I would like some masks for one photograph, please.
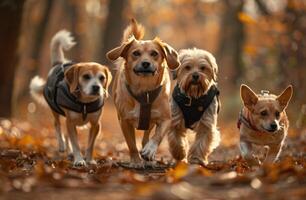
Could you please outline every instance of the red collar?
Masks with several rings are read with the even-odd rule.
[[[238,129],[240,129],[242,123],[250,129],[254,131],[258,132],[261,131],[257,129],[255,125],[252,124],[248,116],[246,118],[243,114],[242,109],[239,114],[237,125]]]

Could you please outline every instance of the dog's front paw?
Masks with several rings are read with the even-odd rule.
[[[188,158],[188,163],[190,164],[194,164],[204,166],[208,165],[208,160],[206,159],[204,159],[197,157],[192,156]]]
[[[158,146],[158,144],[152,140],[149,140],[149,141],[141,151],[140,153],[142,158],[145,160],[150,161],[154,160],[155,156]]]
[[[130,169],[131,168],[138,169],[142,169],[146,166],[145,165],[144,161],[136,162],[131,161],[129,164]]]
[[[97,165],[97,162],[93,159],[89,160],[86,160],[86,163],[90,165]]]
[[[87,164],[92,165],[97,165],[97,163],[92,157],[91,153],[86,153],[84,158]]]
[[[75,160],[73,164],[75,168],[76,167],[83,167],[87,166],[86,162],[84,161],[86,160],[80,159],[76,160]]]
[[[140,158],[139,153],[135,154],[132,154],[130,159],[130,163],[128,165],[129,168],[134,168],[138,169],[140,168],[144,168],[144,161]]]

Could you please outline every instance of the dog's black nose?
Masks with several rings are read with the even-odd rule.
[[[192,76],[193,80],[197,81],[199,78],[199,74],[197,73],[193,73]]]
[[[270,129],[273,131],[277,130],[277,124],[275,122],[270,124]]]
[[[100,86],[98,85],[93,85],[92,87],[92,91],[96,93],[97,92],[99,92],[100,88]]]
[[[142,66],[143,68],[147,68],[150,67],[151,63],[150,65],[150,62],[144,61],[143,63],[142,61]]]

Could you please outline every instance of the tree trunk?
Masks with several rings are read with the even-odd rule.
[[[32,47],[31,54],[31,60],[33,60],[34,61],[32,66],[26,66],[25,68],[23,85],[22,83],[19,94],[17,94],[17,102],[20,102],[21,99],[25,97],[29,93],[28,88],[30,81],[34,76],[38,74],[39,70],[40,59],[42,52],[42,48],[44,41],[46,31],[48,26],[48,22],[53,5],[54,1],[52,0],[47,0],[46,3],[43,16],[36,28],[35,31],[33,38],[35,38],[34,43]]]
[[[306,19],[306,6],[298,6],[294,0],[288,0],[286,9],[285,10],[284,17],[282,21],[286,28],[286,32],[283,36],[282,40],[287,42],[280,42],[279,69],[279,76],[282,77],[282,86],[285,87],[289,84],[293,84],[294,87],[297,92],[294,93],[295,98],[295,102],[302,104],[306,104],[306,82],[305,78],[306,70],[306,39],[305,37],[306,27],[305,23]]]
[[[23,10],[24,0],[0,0],[0,42],[1,46],[0,51],[0,110],[0,117],[11,117],[12,111],[12,101],[14,81],[15,70],[17,65],[17,56],[18,42],[21,25],[22,16]]]
[[[82,2],[80,1],[69,0],[64,2],[65,8],[66,13],[67,11],[69,22],[71,25],[71,32],[73,37],[76,42],[76,46],[69,51],[72,59],[72,61],[79,62],[86,60],[86,58],[84,58],[83,51],[85,48],[83,44],[83,37],[80,29],[81,19],[82,21],[80,14],[80,6],[82,6]]]
[[[101,63],[108,63],[105,56],[106,52],[119,45],[122,37],[123,26],[124,22],[123,11],[126,5],[127,1],[123,0],[111,0],[109,1],[108,10],[108,15],[104,30],[103,41],[101,51],[100,51],[98,56],[100,64]]]
[[[244,39],[245,39],[244,26],[240,20],[239,21],[238,15],[243,9],[244,4],[244,0],[234,0],[236,1],[228,0],[223,0],[225,7],[225,11],[222,17],[221,32],[221,37],[217,54],[217,57],[219,61],[219,65],[222,66],[223,72],[228,75],[230,80],[234,80],[234,82],[238,82],[243,72],[243,65],[242,58]]]

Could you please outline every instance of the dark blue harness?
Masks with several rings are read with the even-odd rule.
[[[71,110],[78,113],[82,113],[83,120],[87,119],[86,118],[88,113],[96,112],[104,105],[104,101],[100,98],[95,101],[88,103],[81,103],[75,95],[70,93],[68,85],[64,79],[64,73],[67,68],[75,63],[66,63],[64,64],[57,64],[49,76],[43,93],[46,100],[51,109],[61,115],[65,116],[65,114],[61,107]]]
[[[217,99],[219,96],[219,91],[215,85],[211,86],[211,87],[206,94],[198,98],[193,98],[188,96],[180,90],[179,86],[177,84],[175,88],[174,88],[172,96],[174,100],[177,104],[181,110],[183,114],[186,128],[191,128],[191,127],[195,122],[199,121],[206,109],[209,107],[213,100],[216,95]],[[220,106],[218,101],[218,108],[217,112],[219,112],[219,108]]]

